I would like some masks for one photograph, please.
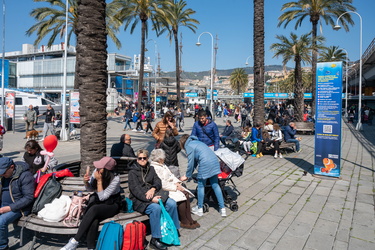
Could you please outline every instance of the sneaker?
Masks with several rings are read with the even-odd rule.
[[[258,154],[262,157],[264,156],[262,153]]]
[[[141,130],[138,132],[142,132],[142,133],[146,131],[142,130]]]
[[[40,142],[44,141],[44,138],[43,138],[39,140]]]
[[[283,158],[283,156],[280,152],[279,157],[279,158]]]
[[[302,149],[300,149],[296,152],[298,153],[302,152]]]
[[[67,244],[62,248],[59,250],[75,250],[78,246],[78,241],[77,241],[73,238],[71,238]]]
[[[137,132],[137,130],[135,129],[131,130],[134,132]]]
[[[191,210],[191,214],[192,213],[199,216],[203,216],[203,208],[198,208],[198,206],[194,206]]]
[[[220,213],[222,217],[226,217],[227,216],[226,213],[226,208],[221,208],[220,211]]]
[[[276,152],[274,156],[275,159],[278,158],[278,154]]]
[[[255,154],[250,155],[253,157],[254,157],[258,156]]]
[[[256,158],[261,158],[262,157],[259,153],[258,155],[257,153]]]

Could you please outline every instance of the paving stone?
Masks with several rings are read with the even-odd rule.
[[[308,211],[301,211],[295,218],[295,222],[309,224],[310,226],[314,226],[316,223],[319,216],[319,213],[316,213]]]
[[[339,224],[338,229],[336,235],[336,240],[342,241],[345,242],[349,242],[350,235],[350,231],[352,224],[353,223],[349,220],[342,219]]]
[[[245,212],[246,214],[251,215],[258,217],[261,217],[266,211],[270,209],[270,207],[274,204],[271,202],[264,201],[260,201],[255,204],[249,209]]]
[[[349,243],[349,245],[348,250],[368,249],[374,249],[375,243],[374,241],[371,242],[356,238],[352,237],[351,236]]]
[[[244,231],[234,228],[229,226],[224,229],[226,230],[221,231],[205,244],[205,246],[211,247],[213,249],[227,249],[234,243],[243,235]]]
[[[276,202],[273,206],[267,213],[270,214],[283,217],[284,216],[289,212],[293,205],[294,204],[287,204],[279,202],[277,204]]]
[[[268,237],[269,233],[265,232],[255,229],[250,229],[249,231],[245,233],[242,237],[238,239],[236,243],[233,245],[247,249],[258,249],[263,243],[267,237]]]
[[[255,224],[253,227],[254,228],[258,230],[266,232],[270,232],[275,229],[282,219],[282,217],[277,216],[269,214],[266,214],[260,218]]]
[[[358,193],[357,197],[357,201],[363,203],[370,204],[368,205],[374,206],[374,196],[375,194],[370,194]]]
[[[319,218],[316,223],[312,232],[312,233],[317,232],[321,233],[327,236],[332,236],[333,238],[336,234],[338,227],[338,223]]]
[[[362,212],[364,213],[355,213],[353,216],[353,223],[359,224],[365,226],[371,227],[374,228],[375,222],[375,220],[374,213],[368,213]]]
[[[342,207],[339,205],[329,204],[325,206],[324,207],[320,215],[320,219],[324,219],[325,220],[334,222],[338,223],[341,219],[343,211],[343,207]]]
[[[284,235],[286,236],[282,237],[280,241],[279,241],[274,249],[275,250],[284,250],[288,249],[289,250],[302,250],[306,242],[306,238],[295,237],[291,235]]]
[[[285,195],[281,197],[280,202],[285,203],[295,203],[300,197],[300,195],[290,193],[286,193]]]
[[[336,239],[334,242],[333,249],[348,249],[349,245],[348,242],[341,241]]]
[[[276,245],[277,244],[273,243],[267,241],[265,242],[257,249],[262,250],[266,250],[273,249]]]
[[[300,195],[304,193],[306,189],[301,187],[295,186],[291,188],[290,189],[288,192],[294,194]]]
[[[375,229],[373,224],[371,227],[361,225],[354,223],[352,223],[352,229],[350,233],[351,238],[353,237],[367,241],[371,241],[371,242],[375,243]]]
[[[308,239],[306,243],[306,248],[316,249],[323,250],[331,250],[333,246],[334,241],[334,237],[329,235],[326,235],[325,233],[313,231]]]
[[[297,222],[299,221],[294,221],[290,226],[286,232],[286,235],[303,238],[307,239],[309,235],[313,228],[313,226],[309,224],[305,223]]]

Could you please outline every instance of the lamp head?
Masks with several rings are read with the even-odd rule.
[[[245,65],[248,65],[250,63],[246,62]]]
[[[336,57],[334,55],[330,58],[332,59],[335,59]]]
[[[202,43],[198,42],[197,41],[196,46],[200,46],[201,44]]]
[[[336,25],[332,28],[337,31],[337,30],[341,29],[341,26],[340,25]]]

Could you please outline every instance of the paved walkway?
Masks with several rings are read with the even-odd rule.
[[[243,176],[233,179],[241,193],[237,198],[239,210],[235,213],[227,209],[228,216],[223,219],[213,205],[203,217],[194,217],[201,223],[201,228],[194,230],[181,229],[181,246],[170,249],[312,249],[375,249],[374,183],[375,156],[374,158],[375,128],[363,124],[364,131],[357,132],[352,125],[343,123],[342,132],[342,164],[341,179],[334,179],[313,177],[314,146],[314,137],[309,135],[303,136],[301,153],[286,155],[284,159],[275,159],[270,154],[258,159],[251,157],[247,159]],[[3,154],[20,160],[23,153],[24,132],[9,132],[5,136]],[[61,161],[79,159],[79,151],[80,145],[78,139],[67,142],[60,142],[55,152],[57,158]],[[58,249],[64,245],[69,237],[44,234],[36,245],[37,249]],[[108,151],[113,142],[118,142],[123,126],[119,118],[110,118],[108,126]],[[151,136],[140,133],[130,132],[134,150],[143,147],[152,149],[154,144]],[[19,229],[13,230],[11,225],[11,249],[27,249],[33,234],[28,233],[27,240],[28,244],[20,248],[19,243]],[[179,157],[182,174],[186,168],[187,159],[183,153]],[[193,118],[186,118],[185,132],[190,133],[193,122]],[[220,117],[217,121],[221,132],[225,124]],[[188,185],[191,189],[195,189],[196,184],[190,181]],[[21,129],[24,124],[17,124],[17,128]],[[304,170],[309,173],[304,176]],[[231,186],[227,185],[230,193]]]

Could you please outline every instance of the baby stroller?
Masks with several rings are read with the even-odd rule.
[[[220,163],[221,171],[222,171],[219,175],[218,173],[219,185],[222,192],[225,204],[228,204],[229,208],[233,211],[238,211],[238,206],[237,201],[231,196],[225,188],[228,183],[231,183],[232,189],[236,194],[236,196],[240,195],[240,191],[237,188],[232,178],[234,176],[239,177],[243,174],[244,164],[245,159],[244,159],[239,155],[233,152],[227,148],[219,148],[215,153],[219,159]],[[212,188],[208,181],[205,188],[205,201],[209,201],[211,197],[216,203],[216,197]],[[209,205],[205,202],[203,206],[203,212],[209,212]]]

